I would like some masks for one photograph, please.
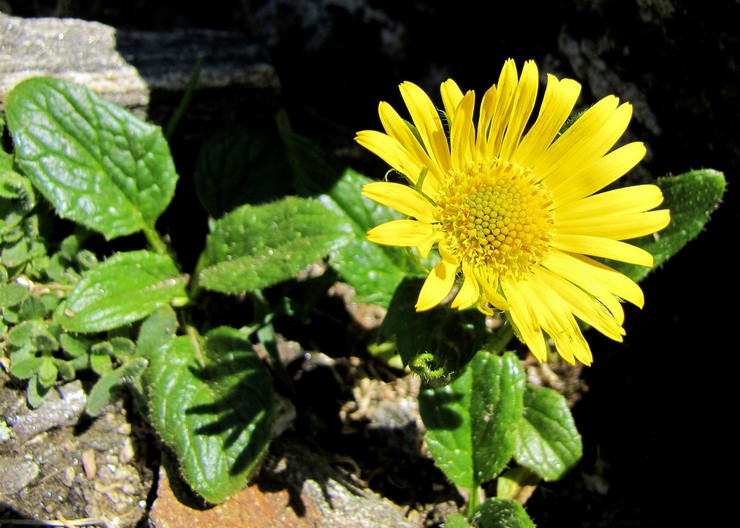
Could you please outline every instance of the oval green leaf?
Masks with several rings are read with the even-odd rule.
[[[294,277],[308,265],[326,256],[332,249],[345,244],[352,229],[334,212],[317,200],[294,197],[288,197],[282,200],[258,206],[243,205],[217,221],[213,231],[208,237],[206,247],[207,266],[199,273],[200,283],[207,289],[224,293],[238,294],[271,286]]]
[[[514,454],[514,432],[522,415],[525,377],[520,360],[511,352],[499,357],[482,351],[477,353],[458,378],[448,385],[440,388],[424,388],[419,395],[420,412],[426,431],[425,440],[436,464],[454,484],[464,488],[473,489],[499,475]]]
[[[472,526],[480,528],[534,528],[535,524],[521,504],[511,499],[491,498],[481,503],[476,510],[471,520]]]
[[[194,490],[209,502],[220,503],[244,487],[267,450],[272,419],[273,389],[269,374],[248,340],[235,329],[221,327],[210,331],[202,342],[187,336],[176,337],[151,357],[146,379],[153,425],[164,441],[176,453],[184,478]],[[197,360],[203,358],[204,366]]]
[[[582,441],[565,398],[553,389],[528,384],[524,396],[524,410],[515,435],[516,440],[514,458],[518,463],[534,472],[545,480],[552,481],[562,478],[582,457]]]
[[[168,145],[159,127],[143,122],[132,114],[97,95],[83,86],[62,80],[44,77],[35,77],[23,81],[14,87],[6,99],[7,120],[14,144],[18,165],[61,216],[101,233],[108,239],[130,234],[155,225],[156,220],[169,204],[174,192],[177,176]]]
[[[85,273],[75,288],[57,308],[53,319],[68,331],[86,333],[110,330],[142,319],[160,307],[186,295],[184,281],[170,257],[142,250],[117,254]]]

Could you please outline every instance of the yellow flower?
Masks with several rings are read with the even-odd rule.
[[[547,359],[547,336],[565,360],[590,364],[593,356],[575,318],[580,319],[613,340],[621,341],[624,334],[622,299],[642,307],[644,299],[641,287],[625,276],[591,257],[605,258],[652,267],[653,255],[623,241],[657,232],[670,222],[669,210],[654,210],[664,199],[658,186],[645,184],[596,193],[625,174],[645,156],[645,145],[634,141],[609,152],[625,131],[632,114],[632,106],[609,95],[592,106],[560,133],[581,92],[577,81],[549,76],[539,112],[532,125],[526,129],[535,105],[539,83],[537,67],[531,60],[525,63],[520,78],[513,60],[506,61],[498,82],[484,94],[475,120],[475,93],[463,93],[452,79],[441,84],[442,116],[420,87],[405,81],[399,88],[413,123],[406,122],[386,101],[379,104],[379,114],[385,133],[370,130],[358,132],[356,140],[404,176],[412,186],[388,181],[369,183],[361,193],[410,217],[381,224],[368,232],[368,240],[384,245],[415,247],[423,258],[436,246],[441,257],[424,282],[415,309],[428,310],[443,302],[456,287],[458,275],[463,278],[450,307],[464,310],[475,306],[487,315],[502,310],[520,338],[541,362]]]

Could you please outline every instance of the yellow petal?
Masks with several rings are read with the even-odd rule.
[[[477,281],[469,267],[465,262],[462,265],[464,279],[461,288],[451,304],[451,308],[456,308],[461,310],[469,308],[477,303],[480,297],[480,290]]]
[[[486,115],[490,117],[490,123],[484,123],[485,139],[483,155],[490,158],[499,157],[506,129],[510,121],[518,80],[518,76],[514,60],[508,59],[502,70],[497,84],[496,97],[492,100],[483,102],[496,105],[493,109],[486,109]]]
[[[539,302],[539,299],[532,299],[529,293],[524,287],[524,281],[516,283],[502,283],[502,288],[509,303],[509,308],[506,314],[516,329],[518,337],[527,345],[532,353],[539,361],[543,362],[547,360],[547,346],[539,324],[532,311],[531,301]]]
[[[472,268],[473,273],[479,284],[482,290],[481,302],[490,304],[501,311],[509,309],[509,303],[503,294],[498,292],[499,284],[499,279],[498,272],[489,267],[480,267],[478,268]]]
[[[382,159],[397,171],[405,176],[414,184],[422,172],[425,168],[416,156],[410,154],[407,149],[403,147],[397,139],[377,131],[372,131],[371,130],[358,132],[355,139],[361,145]]]
[[[411,247],[417,246],[425,243],[427,239],[435,235],[435,230],[432,225],[414,220],[404,219],[387,222],[380,225],[367,232],[367,239],[372,242],[390,246]]]
[[[401,95],[408,109],[414,124],[417,128],[423,144],[432,161],[437,165],[441,173],[446,173],[450,167],[450,152],[446,133],[440,117],[434,105],[426,93],[416,85],[410,82],[405,82],[400,84]]]
[[[463,97],[463,93],[453,79],[449,79],[442,84],[440,90],[442,98],[444,110],[450,121],[453,119],[454,113]]]
[[[575,285],[597,300],[611,313],[620,326],[624,320],[624,311],[617,297],[626,298],[622,294],[627,294],[629,299],[642,299],[642,293],[638,286],[624,275],[619,274],[623,280],[613,279],[611,275],[603,277],[604,271],[589,264],[583,260],[571,255],[553,250],[541,265],[550,271]],[[640,293],[635,292],[635,286]]]
[[[548,188],[552,194],[554,207],[559,207],[597,192],[620,178],[635,166],[644,156],[646,152],[645,146],[638,142],[633,142],[616,149],[593,163],[582,167],[577,170],[569,177],[563,177],[556,186],[554,181],[548,182]]]
[[[427,277],[422,287],[416,305],[416,311],[423,311],[428,310],[438,305],[447,297],[454,286],[458,267],[458,263],[448,261],[443,258],[433,269]]]
[[[583,167],[593,163],[609,151],[623,134],[631,117],[632,107],[627,103],[617,106],[619,100],[613,96],[608,96],[597,103],[581,115],[549,148],[535,168],[539,177],[551,188],[557,188],[561,182]]]
[[[406,174],[407,178],[416,186],[420,175],[425,168],[425,177],[423,191],[428,195],[436,193],[439,188],[444,176],[436,162],[430,157],[409,123],[400,116],[389,104],[381,102],[379,106],[379,114],[382,124],[388,135],[397,140],[409,157],[413,158],[420,169],[411,174]]]
[[[517,86],[511,113],[511,118],[507,127],[501,149],[500,156],[504,159],[509,159],[521,140],[522,135],[531,115],[535,102],[538,90],[539,82],[538,71],[534,62],[532,60],[525,62],[520,80]]]
[[[644,295],[639,285],[623,274],[600,262],[582,255],[568,255],[554,250],[548,257],[546,263],[547,268],[569,280],[597,298],[614,314],[615,310],[606,302],[612,294],[639,307],[644,306]],[[602,287],[609,291],[609,296],[603,292]],[[624,321],[619,321],[620,325]]]
[[[549,73],[548,80],[541,107],[537,119],[512,155],[512,161],[526,167],[538,165],[540,159],[557,135],[565,122],[571,114],[580,93],[581,85],[575,81],[570,79],[559,80]]]
[[[651,267],[653,266],[653,256],[645,250],[629,244],[622,242],[605,238],[578,235],[562,234],[558,232],[556,236],[551,243],[553,247],[572,253],[576,253],[617,260],[628,263]]]
[[[425,198],[409,186],[401,184],[389,182],[373,182],[362,187],[362,195],[363,195],[379,203],[390,207],[401,213],[414,218],[422,222],[431,224],[437,221],[436,208]]]
[[[587,365],[591,363],[592,357],[589,347],[573,315],[571,306],[560,297],[543,281],[539,274],[532,279],[527,281],[522,284],[523,289],[530,302],[534,316],[542,328],[553,341],[559,355],[569,363],[574,364],[576,359]]]
[[[657,210],[640,213],[622,215],[600,216],[595,216],[589,219],[585,218],[569,221],[558,221],[558,232],[584,236],[603,237],[619,240],[631,239],[655,233],[667,226],[670,221],[669,210]]]
[[[574,315],[613,340],[621,342],[625,332],[621,325],[623,321],[623,312],[619,303],[612,294],[608,295],[620,309],[621,316],[616,316],[608,310],[591,295],[560,275],[543,267],[538,270],[538,279],[549,286],[556,295],[567,303]]]
[[[604,192],[571,202],[556,209],[556,214],[559,222],[580,220],[584,219],[589,220],[597,216],[622,215],[647,211],[656,207],[662,203],[663,197],[661,189],[655,185],[646,184],[626,187]]]
[[[473,92],[468,92],[461,101],[454,113],[454,119],[450,133],[450,142],[452,150],[452,167],[464,170],[473,157],[473,153],[475,141],[475,133],[472,118],[474,109],[475,99]]]
[[[481,100],[479,111],[476,136],[476,152],[478,157],[483,157],[487,156],[488,142],[488,138],[491,125],[498,98],[498,91],[496,85],[493,85],[485,92]]]

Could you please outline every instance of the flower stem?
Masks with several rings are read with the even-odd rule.
[[[478,505],[479,485],[476,484],[470,491],[468,500],[467,511],[467,515],[468,519],[471,519]]]
[[[167,245],[162,239],[157,231],[151,226],[145,225],[143,229],[144,234],[147,240],[156,253],[162,255],[167,253]]]

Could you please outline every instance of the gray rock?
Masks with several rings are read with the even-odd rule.
[[[35,437],[55,427],[74,426],[82,415],[85,409],[87,397],[79,380],[76,380],[50,392],[44,403],[34,410],[27,407],[23,395],[19,394],[10,405],[1,405],[6,408],[5,419],[12,432],[12,436],[21,444],[29,441]]]
[[[116,29],[99,23],[73,19],[43,18],[27,19],[0,14],[0,112],[4,107],[4,100],[15,85],[24,79],[35,76],[51,76],[82,84],[111,101],[131,111],[140,118],[162,125],[177,113],[191,79],[197,75],[197,81],[182,122],[188,134],[203,134],[214,115],[239,117],[270,114],[275,108],[275,100],[280,90],[280,81],[263,48],[240,33],[210,30],[176,30],[165,32],[128,31]]]
[[[36,76],[52,76],[83,84],[102,96],[123,107],[137,111],[142,116],[149,103],[149,89],[134,67],[128,63],[116,50],[115,29],[99,23],[70,19],[41,18],[37,19],[26,19],[0,14],[0,109],[4,108],[3,102],[9,91],[22,80]]]

